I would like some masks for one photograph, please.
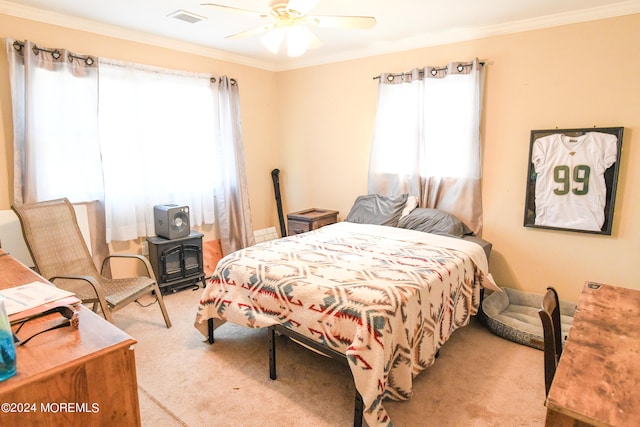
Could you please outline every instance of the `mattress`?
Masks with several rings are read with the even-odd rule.
[[[364,401],[364,418],[369,426],[392,424],[381,402],[386,398],[401,400],[411,398],[413,377],[435,362],[435,355],[455,330],[468,324],[471,316],[478,312],[481,286],[499,290],[490,276],[485,251],[481,245],[461,239],[386,226],[340,222],[314,231],[259,244],[228,255],[220,261],[201,298],[195,325],[206,337],[208,319],[213,319],[216,327],[228,321],[249,327],[266,327],[279,324],[346,356],[358,391]]]

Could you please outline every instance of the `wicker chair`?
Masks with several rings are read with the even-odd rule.
[[[539,313],[543,328],[544,349],[545,389],[548,396],[552,381],[563,350],[561,327],[560,306],[558,295],[556,291],[553,287],[548,287],[543,299]]]
[[[159,288],[149,261],[141,255],[129,254],[112,254],[103,261],[101,274],[97,270],[78,225],[74,209],[66,198],[11,207],[19,218],[27,245],[39,273],[60,288],[73,292],[86,304],[93,304],[93,310],[100,308],[107,321],[112,322],[112,313],[146,294],[154,292],[163,315],[167,328],[172,326]],[[112,258],[128,258],[135,259],[143,263],[146,270],[146,276],[129,278],[106,278],[105,273],[110,264]]]

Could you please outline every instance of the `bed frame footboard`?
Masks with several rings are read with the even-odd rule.
[[[274,325],[269,327],[268,339],[269,345],[269,373],[270,379],[274,380],[277,378],[276,371],[276,332],[277,332],[314,349],[323,354],[348,366],[348,361],[345,355],[332,349],[325,347],[318,343],[296,332],[290,330],[280,325]],[[355,390],[354,414],[353,423],[354,427],[362,427],[363,419],[364,404],[361,396],[357,389]]]

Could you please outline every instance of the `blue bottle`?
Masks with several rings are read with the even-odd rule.
[[[15,375],[16,371],[16,354],[11,327],[4,304],[3,298],[0,295],[0,381],[3,381]]]

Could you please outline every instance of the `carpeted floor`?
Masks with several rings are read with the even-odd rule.
[[[186,290],[164,297],[174,327],[166,329],[157,303],[146,306],[131,304],[113,315],[115,324],[137,340],[136,358],[142,426],[217,426],[259,426],[263,427],[314,426],[350,426],[353,422],[353,400],[355,392],[350,372],[346,366],[308,350],[282,337],[278,337],[277,380],[269,380],[267,338],[266,331],[225,324],[216,330],[216,343],[210,346],[193,326],[201,290]],[[442,350],[435,364],[424,371],[415,379],[412,399],[401,402],[386,401],[384,405],[396,427],[413,426],[543,426],[545,418],[543,356],[541,351],[510,342],[492,334],[474,319],[470,325],[456,332]],[[150,296],[140,302],[144,304],[154,301]]]

